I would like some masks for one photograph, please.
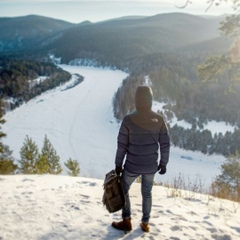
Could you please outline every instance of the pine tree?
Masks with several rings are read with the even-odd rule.
[[[223,198],[227,198],[233,200],[240,201],[240,155],[238,151],[233,155],[233,154],[229,155],[229,156],[221,166],[221,174],[217,177],[215,181],[212,185],[212,188],[213,194],[219,197]]]
[[[59,174],[63,171],[62,170],[60,163],[60,158],[57,154],[56,151],[53,146],[45,134],[44,142],[42,150],[39,161],[38,160],[38,165],[41,165],[41,171],[44,171],[48,169],[48,173],[53,174]],[[48,166],[45,165],[48,164]]]
[[[77,160],[73,160],[70,158],[65,164],[64,162],[65,166],[71,171],[68,171],[68,174],[71,176],[78,176],[79,172],[80,174],[80,169],[79,162]]]
[[[48,156],[39,154],[36,164],[36,173],[39,174],[44,174],[49,173],[49,168],[50,166],[48,162],[47,157]]]
[[[14,164],[14,160],[12,156],[12,152],[9,148],[8,146],[4,145],[1,141],[1,139],[7,135],[0,131],[0,174],[14,174],[17,168],[17,166],[18,165]],[[4,124],[5,122],[5,120],[1,117],[3,117],[2,110],[2,99],[0,99],[0,124]],[[1,126],[0,128],[1,130]]]
[[[24,143],[20,151],[20,155],[21,159],[19,162],[20,166],[19,167],[21,173],[28,174],[33,174],[37,173],[36,168],[36,163],[38,159],[39,155],[37,146],[33,140],[27,135],[25,139]]]
[[[18,167],[15,163],[14,165],[14,160],[12,156],[11,157],[12,151],[10,151],[9,147],[0,143],[0,174],[14,174],[15,172]]]

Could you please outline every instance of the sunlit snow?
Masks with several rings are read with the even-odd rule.
[[[102,204],[103,186],[103,180],[79,177],[44,175],[13,175],[13,176],[0,176],[0,239],[5,240],[24,240],[28,239],[35,240],[57,240],[61,239],[74,240],[88,240],[92,239],[103,240],[115,240],[126,239],[130,240],[157,239],[162,239],[166,240],[175,239],[187,240],[194,239],[198,240],[213,239],[237,240],[240,239],[240,232],[239,203],[217,199],[207,195],[202,195],[191,192],[157,186],[153,186],[152,194],[153,198],[153,203],[150,221],[150,233],[143,233],[139,225],[142,215],[142,202],[140,184],[134,183],[130,190],[130,195],[132,207],[132,224],[133,230],[125,235],[123,231],[119,231],[111,227],[112,221],[119,221],[121,218],[121,211],[111,214],[106,209]]]

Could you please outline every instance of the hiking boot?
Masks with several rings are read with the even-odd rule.
[[[140,225],[142,230],[145,232],[149,232],[150,228],[149,223],[144,223],[143,221]]]
[[[131,218],[126,218],[121,221],[117,222],[112,222],[112,226],[116,229],[126,231],[124,232],[128,231],[131,231],[132,229]]]

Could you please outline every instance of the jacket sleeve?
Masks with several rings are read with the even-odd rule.
[[[116,166],[122,166],[124,159],[125,155],[127,151],[129,140],[129,132],[128,127],[127,129],[124,119],[119,130],[119,132],[117,140],[117,148],[115,162]]]
[[[166,166],[169,160],[170,144],[170,139],[168,129],[165,122],[164,122],[160,130],[159,138],[160,150],[160,164]]]

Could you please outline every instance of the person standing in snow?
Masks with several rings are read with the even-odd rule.
[[[118,135],[118,143],[115,161],[117,175],[121,175],[122,183],[126,202],[124,207],[122,210],[122,220],[118,222],[113,222],[112,226],[119,230],[129,231],[132,230],[131,217],[131,210],[129,194],[129,190],[132,183],[141,175],[142,212],[141,229],[145,232],[149,232],[149,222],[152,204],[152,190],[155,173],[164,174],[166,173],[166,167],[169,160],[170,140],[167,126],[162,116],[156,113],[151,110],[153,96],[152,89],[147,86],[139,86],[136,91],[135,96],[135,101],[136,111],[124,117]],[[158,152],[160,146],[160,160],[158,164]]]

